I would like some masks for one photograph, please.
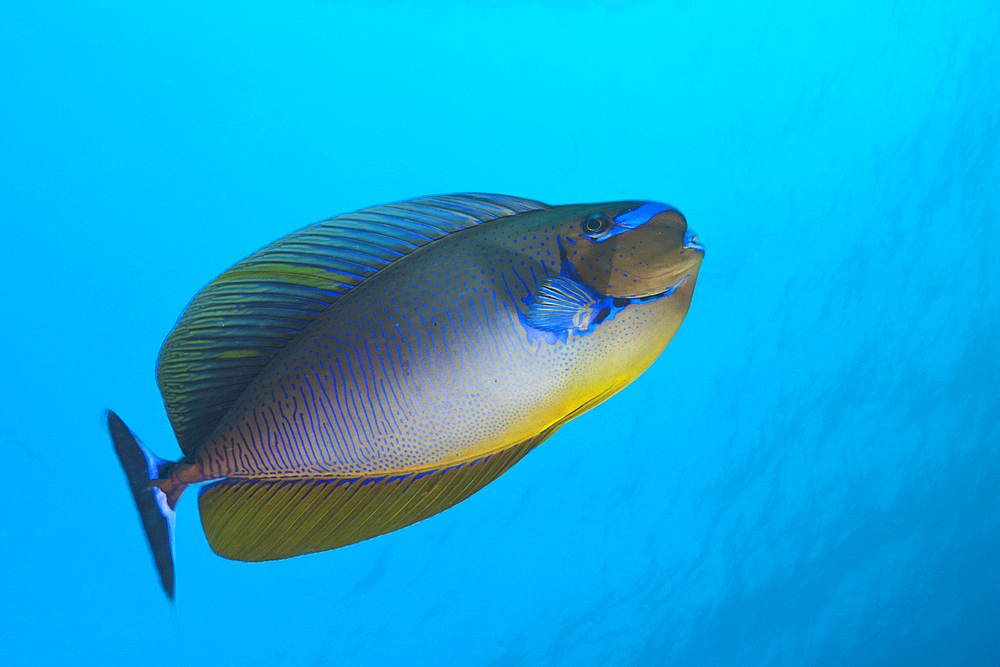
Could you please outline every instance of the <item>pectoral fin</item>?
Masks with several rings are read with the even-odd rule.
[[[538,292],[530,303],[526,319],[531,326],[541,330],[557,332],[572,330],[584,332],[607,316],[607,312],[600,313],[605,306],[604,299],[572,278],[561,276],[546,279],[541,285]]]

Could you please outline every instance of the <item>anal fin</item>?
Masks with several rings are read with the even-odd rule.
[[[338,548],[400,529],[441,512],[466,499],[500,476],[556,430],[557,424],[531,440],[495,454],[459,466],[433,471],[385,478],[328,480],[316,479],[266,480],[256,479],[226,479],[204,487],[198,497],[204,529],[213,550],[223,557],[243,561],[267,561]]]

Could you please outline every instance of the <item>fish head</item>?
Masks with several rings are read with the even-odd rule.
[[[678,210],[671,206],[654,202],[618,202],[587,207],[573,216],[579,218],[579,223],[566,225],[568,245],[563,248],[579,280],[598,293],[609,297],[646,298],[670,293],[686,280],[694,283],[705,251],[697,242],[697,236],[688,231],[686,219]]]

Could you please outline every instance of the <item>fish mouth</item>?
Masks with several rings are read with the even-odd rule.
[[[698,235],[693,232],[689,231],[685,233],[684,248],[692,249],[702,253],[706,252],[703,245],[698,244]]]
[[[640,295],[618,300],[632,302],[645,302],[657,300],[671,295],[680,287],[685,280],[691,277],[692,273],[687,273],[680,278],[677,282],[667,289],[658,293],[646,295]]]
[[[669,296],[680,287],[683,282],[697,272],[704,255],[704,249],[698,244],[696,235],[689,234],[689,238],[685,240],[685,248],[690,251],[681,250],[679,261],[664,269],[662,273],[650,278],[650,282],[654,281],[662,285],[666,281],[670,285],[667,289],[652,293],[640,293],[627,297],[635,300],[648,301]]]

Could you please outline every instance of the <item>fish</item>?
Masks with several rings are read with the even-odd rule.
[[[409,526],[450,508],[490,484],[569,421],[613,396],[651,366],[673,337],[688,311],[705,250],[676,207],[649,201],[551,206],[529,199],[494,194],[468,193],[417,198],[336,216],[291,233],[237,263],[201,290],[185,309],[160,349],[155,376],[183,458],[174,462],[158,458],[111,409],[104,412],[108,428],[140,517],[165,594],[175,600],[174,533],[177,502],[187,487],[197,484],[201,522],[212,551],[225,558],[250,562],[276,560],[343,547]]]

